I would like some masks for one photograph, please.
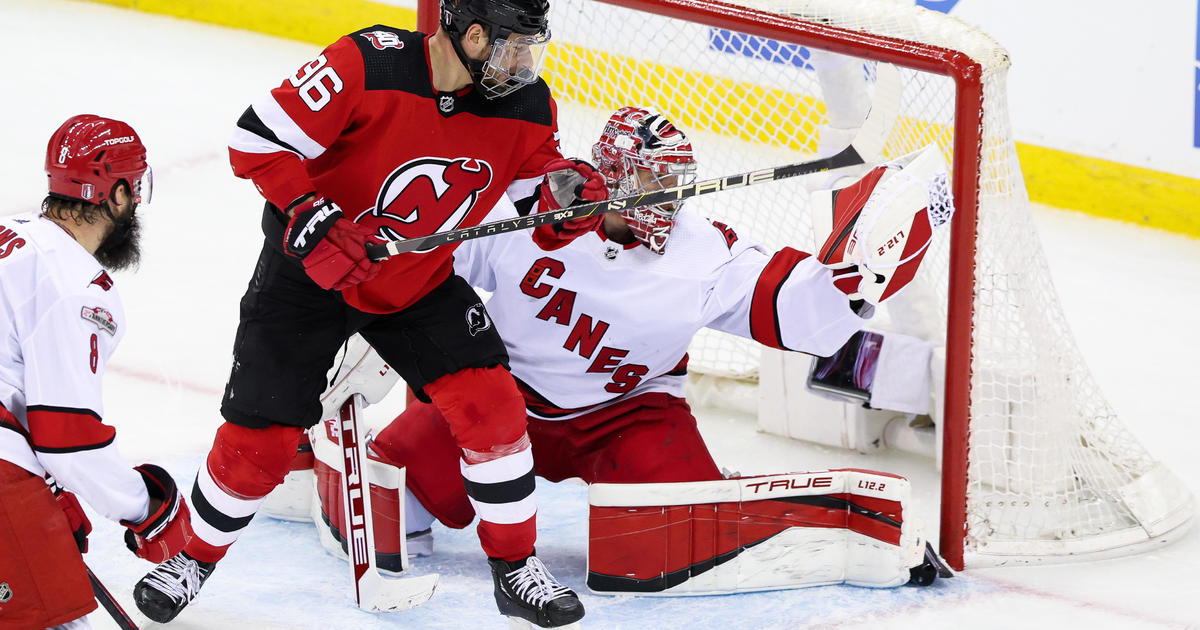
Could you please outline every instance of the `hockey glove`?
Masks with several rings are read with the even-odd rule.
[[[380,263],[372,262],[367,256],[365,244],[374,235],[370,230],[344,218],[342,211],[332,200],[318,194],[312,197],[306,196],[289,209],[291,217],[284,234],[284,247],[287,254],[301,259],[307,274],[322,288],[340,291],[369,280],[379,272]]]
[[[853,300],[864,300],[871,304],[879,304],[897,293],[913,279],[932,240],[934,230],[947,224],[954,210],[949,191],[946,165],[937,147],[932,145],[875,168],[850,186],[834,190],[815,191],[812,196],[814,229],[818,242],[824,241],[817,255],[820,263],[838,272],[834,274],[834,283]]]
[[[163,562],[180,552],[193,535],[189,521],[189,510],[172,477],[162,468],[153,464],[144,464],[133,468],[141,474],[149,492],[151,510],[146,519],[137,524],[123,520],[120,524],[128,528],[125,534],[126,546],[137,556],[155,563]]]
[[[605,201],[608,197],[608,190],[603,175],[586,161],[571,159],[559,159],[546,164],[547,174],[540,187],[539,212],[552,212],[581,203]],[[551,251],[561,248],[576,238],[596,229],[604,219],[602,213],[590,216],[539,226],[533,230],[533,240],[542,250]]]
[[[92,530],[92,526],[77,498],[73,493],[62,489],[56,485],[52,485],[56,502],[64,513],[73,536],[81,553],[86,553],[88,549],[88,542],[87,537]]]

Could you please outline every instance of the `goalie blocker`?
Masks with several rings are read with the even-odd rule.
[[[703,482],[635,484],[594,484],[589,487],[590,518],[587,586],[597,593],[656,595],[703,595],[807,587],[842,583],[870,587],[895,587],[911,581],[926,586],[938,575],[949,576],[914,524],[904,519],[904,508],[910,497],[910,483],[901,476],[856,469],[836,470],[749,477]]]

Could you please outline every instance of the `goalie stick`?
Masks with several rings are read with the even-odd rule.
[[[449,230],[417,238],[365,244],[368,257],[373,261],[380,261],[399,254],[529,228],[633,208],[683,200],[691,197],[804,175],[835,170],[865,164],[867,159],[880,155],[898,113],[900,90],[899,70],[889,64],[880,63],[877,67],[875,91],[870,112],[851,144],[834,156],[727,176],[660,190],[621,197],[600,202],[584,203],[559,210],[481,224],[472,227]]]
[[[395,579],[384,578],[377,569],[369,487],[364,475],[366,467],[366,445],[359,431],[358,417],[364,405],[362,394],[354,394],[342,404],[339,413],[339,440],[343,455],[342,484],[347,546],[351,569],[354,597],[359,608],[372,612],[407,610],[423,603],[431,597],[440,579],[437,574]]]
[[[99,580],[92,570],[85,565],[95,598],[109,614],[120,630],[138,630],[138,627],[107,589]]]

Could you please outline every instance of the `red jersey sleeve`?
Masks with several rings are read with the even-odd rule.
[[[538,188],[546,172],[546,166],[549,162],[561,158],[560,137],[557,125],[557,105],[553,98],[550,98],[551,124],[546,135],[535,138],[525,159],[519,167],[513,181],[507,189],[507,195],[516,205],[520,214],[526,214],[537,200]]]
[[[262,195],[281,210],[299,197],[315,189],[302,161],[321,156],[347,128],[364,91],[364,67],[361,53],[349,37],[343,37],[328,47],[318,56],[250,106],[239,120],[229,144],[230,162],[236,176],[252,180]]]

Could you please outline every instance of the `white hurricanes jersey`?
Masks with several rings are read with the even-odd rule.
[[[96,260],[61,227],[36,212],[0,217],[0,327],[4,345],[0,361],[0,457],[40,476],[48,472],[64,487],[76,493],[104,516],[114,520],[142,521],[146,516],[150,498],[141,477],[119,454],[114,443],[115,430],[102,422],[102,377],[109,358],[124,334],[125,318],[114,281]]]
[[[679,213],[665,252],[661,257],[639,243],[624,245],[606,239],[599,231],[583,235],[561,249],[547,252],[536,246],[527,230],[466,241],[455,252],[455,271],[475,286],[493,294],[486,307],[509,352],[511,370],[523,389],[530,414],[545,419],[566,419],[621,398],[655,391],[684,397],[687,347],[697,331],[706,326],[755,340],[770,346],[828,356],[865,323],[850,308],[847,297],[832,285],[831,272],[804,253],[788,248],[772,254],[740,237],[728,226],[685,211]],[[512,218],[518,213],[506,199],[495,206],[487,221]]]

